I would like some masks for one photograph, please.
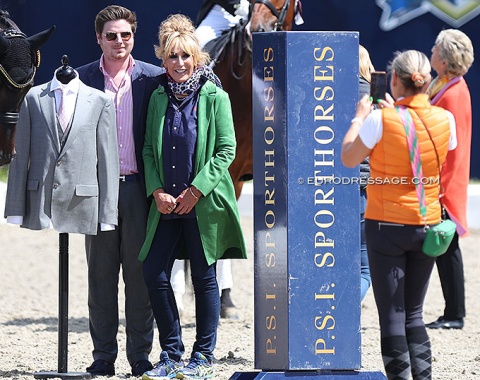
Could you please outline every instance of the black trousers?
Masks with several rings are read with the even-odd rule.
[[[422,247],[425,236],[424,226],[396,224],[366,219],[365,224],[366,241],[372,281],[372,286],[378,312],[381,332],[381,338],[396,336],[406,336],[406,331],[417,327],[425,330],[423,319],[423,306],[431,274],[435,263],[435,259],[426,255],[422,251]]]
[[[454,238],[446,253],[441,256],[437,257],[436,262],[440,280],[445,301],[444,318],[448,320],[452,320],[464,318],[466,314],[465,305],[465,292],[464,275],[462,254],[459,245],[459,236],[456,232]]]

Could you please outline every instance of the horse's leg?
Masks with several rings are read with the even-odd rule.
[[[235,190],[236,199],[238,200],[241,190],[242,186],[243,185],[239,184],[240,180],[240,176],[241,164],[238,160],[238,156],[236,156],[235,160],[232,162],[229,168],[229,172],[233,182]]]
[[[249,180],[253,178],[253,161],[252,110],[251,105],[246,105],[237,95],[233,95],[232,104],[234,114],[235,130],[237,142],[236,152],[236,156],[229,169],[233,180],[237,199],[240,197],[244,181]],[[246,92],[246,96],[249,97],[249,91],[247,86]]]
[[[0,166],[8,165],[11,161],[14,153],[14,145],[15,125],[11,124],[0,124]]]
[[[234,186],[236,198],[238,200],[241,194],[245,180],[251,179],[251,176],[253,171],[251,162],[248,157],[243,157],[243,155],[237,159],[232,164],[229,169],[232,179]]]

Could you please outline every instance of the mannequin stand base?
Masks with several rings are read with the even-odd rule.
[[[34,379],[50,379],[54,378],[87,380],[92,379],[92,374],[87,372],[67,372],[68,346],[68,286],[69,282],[68,275],[68,249],[69,237],[68,233],[59,233],[59,311],[58,344],[58,371],[43,371],[34,373]]]
[[[48,371],[46,372],[38,372],[34,373],[34,378],[37,379],[49,379],[53,378],[68,379],[76,379],[87,380],[92,379],[91,373],[72,372],[64,373],[52,371]]]
[[[336,370],[334,371],[297,371],[275,372],[235,372],[229,380],[312,380],[316,379],[323,380],[352,380],[352,376],[354,376],[355,380],[387,380],[384,374],[380,372],[352,371],[344,371]]]

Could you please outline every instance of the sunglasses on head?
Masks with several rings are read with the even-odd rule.
[[[118,35],[120,35],[122,40],[125,41],[131,40],[130,39],[132,35],[132,32],[126,31],[128,32],[121,32],[117,33],[113,32],[108,32],[104,34],[105,37],[107,41],[114,41],[116,40]]]

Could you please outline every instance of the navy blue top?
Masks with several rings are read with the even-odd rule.
[[[194,170],[197,136],[197,110],[199,94],[198,90],[190,94],[182,101],[178,101],[168,89],[167,93],[170,99],[169,103],[167,108],[163,133],[163,141],[162,145],[164,172],[164,190],[176,198],[186,189],[190,186],[194,178]],[[174,213],[162,215],[162,218],[176,218],[195,217],[195,207],[189,213],[180,215]]]

